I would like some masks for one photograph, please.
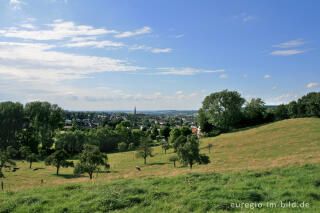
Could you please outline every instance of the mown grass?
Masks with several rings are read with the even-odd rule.
[[[168,177],[180,175],[186,175],[192,172],[202,173],[205,172],[218,172],[262,169],[278,167],[284,167],[292,165],[301,165],[307,163],[316,163],[320,162],[320,118],[302,118],[300,119],[291,119],[273,123],[237,132],[224,134],[217,137],[209,138],[204,138],[200,140],[201,152],[210,156],[211,163],[207,165],[195,165],[191,172],[189,168],[179,166],[175,169],[172,163],[167,159],[174,154],[172,149],[165,155],[160,146],[154,148],[154,157],[147,159],[147,165],[143,165],[143,159],[137,159],[134,152],[128,152],[109,154],[108,156],[111,167],[110,173],[101,173],[95,176],[94,182],[108,182],[123,179],[132,179],[137,180],[143,178],[147,178]],[[43,186],[67,183],[88,182],[90,178],[86,175],[77,178],[73,177],[73,168],[61,168],[61,176],[55,176],[55,167],[46,167],[43,162],[38,162],[33,164],[33,168],[41,168],[36,171],[28,169],[28,163],[19,161],[17,165],[20,169],[14,173],[9,172],[5,172],[5,189],[10,191]],[[212,142],[213,146],[210,155],[206,148],[207,144]],[[135,166],[141,167],[142,171],[136,171]]]
[[[124,212],[217,212],[232,211],[239,212],[260,210],[258,212],[319,212],[320,200],[320,164],[309,164],[301,166],[293,166],[286,168],[278,168],[250,171],[215,173],[195,173],[182,176],[159,178],[147,178],[140,180],[121,180],[110,183],[94,182],[68,184],[16,191],[4,192],[0,193],[0,213],[11,212],[105,212],[109,211]],[[291,207],[281,207],[280,202],[291,203]],[[242,208],[234,206],[242,204]],[[305,207],[299,207],[303,202]],[[252,206],[245,207],[245,203]],[[278,205],[271,208],[271,204]],[[293,209],[293,204],[298,206]],[[258,209],[258,205],[263,206]]]

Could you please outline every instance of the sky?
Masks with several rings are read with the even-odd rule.
[[[48,101],[69,110],[133,110],[135,105],[138,110],[188,110],[200,108],[205,96],[225,89],[239,92],[248,101],[253,98],[261,98],[269,105],[285,103],[296,100],[309,92],[320,92],[320,1],[316,0],[301,1],[297,0],[228,0],[224,1],[208,0],[82,0],[0,0],[0,101],[16,101],[24,104],[31,101]]]

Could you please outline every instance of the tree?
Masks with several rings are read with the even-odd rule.
[[[154,141],[156,139],[159,134],[158,130],[156,126],[154,126],[151,131],[151,137]]]
[[[241,109],[245,101],[238,92],[234,91],[223,90],[223,91],[211,94],[205,98],[202,104],[202,108],[203,112],[207,115],[209,119],[209,123],[218,128],[224,131],[227,131],[237,126],[241,118]]]
[[[311,92],[306,95],[302,97],[298,100],[299,109],[299,113],[301,117],[306,116],[315,116],[320,117],[320,92]]]
[[[14,153],[11,152],[13,151],[7,148],[7,150],[0,149],[0,178],[3,178],[4,176],[3,171],[2,173],[2,169],[5,167],[8,167],[16,165],[14,161],[12,160],[11,159],[14,154]]]
[[[121,152],[123,152],[127,150],[127,144],[124,142],[122,142],[118,144],[118,150]]]
[[[128,146],[128,150],[134,150],[135,146],[135,144],[134,143],[130,143]]]
[[[264,122],[266,111],[265,103],[260,98],[254,99],[254,97],[251,101],[247,103],[244,109],[244,114],[249,125],[256,125]]]
[[[24,116],[23,105],[19,103],[7,102],[3,102],[1,103],[0,104],[0,139],[1,143],[0,144],[0,149],[1,147],[4,151],[8,146],[12,146],[19,150],[19,146],[17,140],[17,133],[19,133],[22,129],[24,120]]]
[[[179,144],[179,145],[177,148],[177,153],[182,163],[190,165],[189,166],[191,170],[193,165],[196,162],[205,164],[206,163],[210,162],[209,157],[208,157],[204,155],[200,155],[199,142],[198,138],[194,135],[190,135],[192,136],[188,136],[186,142],[184,143]]]
[[[57,170],[56,169],[56,174],[59,175],[59,171],[60,167],[64,167],[65,168],[69,167],[73,167],[73,162],[71,161],[67,161],[67,159],[69,156],[67,152],[65,150],[61,149],[59,150],[57,150],[52,154],[46,158],[45,163],[46,165],[50,165],[55,166]]]
[[[180,160],[179,159],[178,156],[174,155],[175,156],[171,156],[169,159],[169,161],[173,162],[175,168],[176,166],[176,161]]]
[[[105,168],[110,168],[109,164],[107,163],[108,161],[107,155],[101,152],[100,151],[98,146],[97,146],[86,144],[83,151],[80,155],[80,160],[78,164],[76,164],[76,166],[74,170],[74,174],[77,175],[84,173],[88,173],[91,180],[93,178],[93,174],[95,171],[99,171],[100,166],[105,166]]]
[[[287,107],[284,104],[280,104],[282,105],[277,106],[274,113],[275,115],[275,119],[277,120],[281,120],[289,118]]]
[[[25,108],[25,112],[28,123],[27,129],[28,128],[32,127],[34,131],[33,133],[37,140],[37,141],[41,142],[41,149],[48,153],[54,142],[53,137],[55,136],[56,130],[62,127],[63,123],[62,117],[63,111],[59,106],[55,104],[51,105],[50,103],[46,102],[41,102],[37,101],[35,102],[31,102],[26,104]]]
[[[164,140],[163,140],[161,144],[161,146],[165,153],[166,155],[166,151],[170,149],[171,147],[168,141]]]
[[[152,152],[152,147],[151,147],[153,142],[151,138],[148,136],[141,138],[140,146],[138,147],[137,152],[137,157],[140,157],[144,159],[144,164],[146,164],[146,160],[148,156],[153,157]]]
[[[61,133],[56,136],[55,149],[63,149],[65,150],[72,155],[72,156],[81,152],[83,148],[83,145],[87,142],[87,138],[83,131],[77,130],[73,131],[75,132],[70,131],[63,133]]]
[[[24,146],[20,148],[20,152],[22,157],[23,157],[30,163],[29,168],[32,168],[32,163],[37,161],[38,160],[38,156],[31,151],[30,147],[26,146]]]
[[[161,128],[160,131],[160,136],[162,136],[168,143],[168,139],[170,135],[170,130],[171,132],[170,127],[166,126],[165,126]]]
[[[197,115],[198,121],[198,123],[200,127],[201,131],[201,132],[208,133],[212,131],[213,129],[213,125],[209,123],[209,120],[207,116],[206,115],[206,114],[202,108],[201,107],[198,111],[198,117]]]
[[[296,101],[291,101],[287,106],[288,116],[291,118],[297,118],[298,116],[298,105]]]

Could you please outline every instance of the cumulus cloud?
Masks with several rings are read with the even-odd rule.
[[[311,82],[305,86],[307,87],[305,88],[312,88],[319,87],[319,84],[317,83]]]
[[[163,75],[193,75],[203,73],[219,73],[224,72],[226,71],[222,69],[218,70],[207,70],[191,68],[190,67],[182,68],[168,67],[166,68],[158,68],[158,70],[162,70],[161,72],[157,72],[156,74]]]
[[[114,30],[107,30],[103,28],[95,28],[91,26],[83,25],[77,25],[70,21],[65,23],[63,20],[56,20],[52,23],[47,25],[48,29],[36,30],[27,30],[14,28],[12,27],[5,30],[0,30],[0,36],[15,38],[27,39],[34,40],[42,41],[49,40],[61,40],[67,38],[71,38],[79,36],[90,36],[103,35],[113,33],[118,33]]]
[[[107,72],[136,71],[144,68],[141,67],[128,65],[128,62],[122,60],[114,59],[107,57],[88,56],[66,53],[51,50],[56,46],[40,43],[27,43],[5,42],[0,42],[0,73],[10,75],[20,79],[29,80],[48,80],[57,81],[69,79],[75,79],[87,77],[90,73]]]
[[[134,31],[128,31],[115,35],[116,38],[122,38],[131,37],[139,35],[151,33],[152,29],[150,27],[146,26],[140,29],[138,29]]]
[[[264,79],[268,79],[272,77],[271,76],[267,74],[267,75],[264,76]]]

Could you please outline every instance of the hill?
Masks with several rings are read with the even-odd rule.
[[[174,154],[172,149],[165,155],[159,146],[154,148],[154,157],[148,158],[146,167],[143,164],[143,160],[135,158],[135,152],[128,152],[109,154],[108,156],[111,167],[110,173],[100,173],[95,179],[96,182],[104,182],[113,180],[150,178],[183,175],[192,172],[219,172],[245,170],[256,170],[277,167],[282,167],[291,165],[320,162],[320,119],[316,118],[302,118],[285,120],[253,128],[232,133],[223,134],[217,137],[201,139],[200,143],[201,147],[201,152],[210,156],[211,163],[207,165],[195,165],[191,172],[188,168],[179,166],[176,169],[167,159]],[[40,168],[36,171],[30,170],[27,163],[18,162],[17,167],[21,168],[16,173],[6,173],[5,188],[12,190],[56,184],[82,182],[88,182],[88,177],[84,176],[77,178],[73,177],[72,168],[61,168],[61,176],[55,176],[55,168],[51,167],[45,167],[43,162],[34,163],[34,167]],[[211,142],[213,146],[210,155],[206,147]],[[135,169],[136,166],[141,166],[140,172]],[[40,183],[42,179],[44,183]]]

